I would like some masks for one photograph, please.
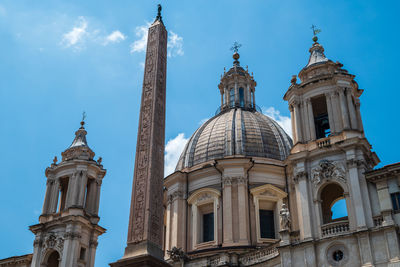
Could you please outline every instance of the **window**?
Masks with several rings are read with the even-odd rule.
[[[79,259],[83,261],[85,260],[86,252],[86,248],[82,247],[81,247]]]
[[[214,213],[210,213],[206,214],[203,214],[203,240],[201,241],[206,242],[213,241],[214,239]]]
[[[261,186],[250,189],[250,193],[254,196],[253,197],[255,212],[256,227],[257,243],[271,243],[275,242],[279,237],[277,233],[279,232],[279,218],[278,214],[282,207],[283,201],[287,196],[287,193],[280,189],[270,184],[266,184]]]
[[[396,211],[400,211],[400,192],[396,192],[396,193],[389,194],[391,195],[391,199],[393,207],[393,210]]]
[[[191,208],[190,225],[192,233],[192,242],[191,246],[193,250],[194,249],[207,248],[218,244],[218,215],[219,205],[220,191],[212,188],[203,188],[196,191],[191,194],[187,201]]]
[[[312,106],[315,126],[316,136],[317,139],[328,137],[331,133],[330,129],[328,113],[327,108],[326,97],[324,96],[319,96],[319,97],[311,99]]]
[[[231,88],[230,90],[230,94],[229,98],[230,102],[230,106],[233,107],[235,104],[235,92],[234,88]]]
[[[261,238],[267,238],[274,239],[275,237],[274,215],[274,214],[273,210],[259,210],[260,224],[260,230]]]
[[[244,107],[244,90],[243,88],[239,88],[239,93],[240,107]]]

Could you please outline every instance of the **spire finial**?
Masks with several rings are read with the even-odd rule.
[[[80,125],[81,123],[81,127],[82,129],[85,123],[84,119],[85,121],[86,117],[87,116],[85,111],[83,111],[82,115],[82,119]]]
[[[242,45],[235,41],[232,47],[231,48],[232,51],[234,51],[234,53],[238,53],[239,48],[242,46]]]
[[[240,56],[238,52],[239,49],[242,45],[235,41],[232,47],[231,48],[232,51],[234,51],[233,57],[234,61],[234,65],[239,65],[239,61],[237,60],[241,57]]]
[[[313,31],[313,36],[312,40],[315,42],[319,41],[318,40],[317,34],[321,32],[321,29],[319,29],[314,25],[312,25],[311,28]]]
[[[158,6],[156,20],[154,21],[158,21],[162,22],[162,18],[161,14],[162,8],[161,4],[158,4]]]

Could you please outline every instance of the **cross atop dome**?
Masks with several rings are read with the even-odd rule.
[[[241,57],[240,56],[238,52],[239,49],[242,45],[235,41],[232,47],[231,46],[231,51],[234,51],[233,57],[234,61],[234,65],[239,65],[239,61],[237,60]]]

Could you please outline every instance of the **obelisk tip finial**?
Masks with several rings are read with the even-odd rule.
[[[158,8],[157,11],[158,9],[156,19],[155,21],[159,21],[162,22],[162,18],[161,14],[162,8],[161,4],[158,4]]]

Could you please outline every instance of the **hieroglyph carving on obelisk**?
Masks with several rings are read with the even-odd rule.
[[[130,213],[128,233],[128,246],[127,251],[130,251],[129,246],[140,243],[150,243],[151,248],[157,247],[162,251],[163,229],[163,186],[164,164],[165,124],[166,75],[167,39],[167,33],[160,16],[149,28],[144,74],[137,143],[134,174],[133,189]]]

